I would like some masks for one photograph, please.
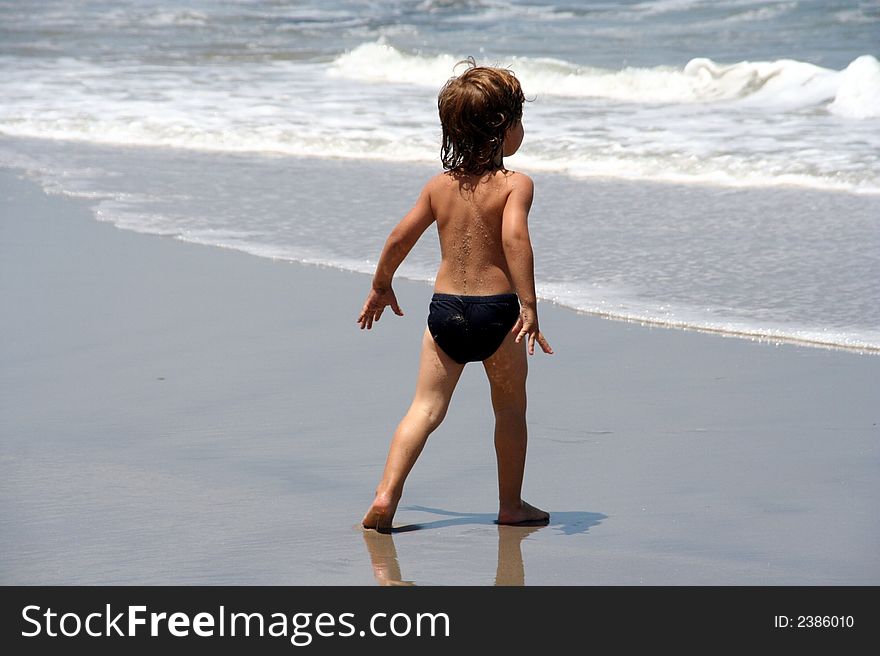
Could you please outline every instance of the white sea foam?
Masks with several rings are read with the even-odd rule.
[[[452,76],[455,64],[462,59],[449,54],[443,54],[430,56],[405,53],[381,41],[374,43],[365,43],[335,58],[328,70],[330,76],[361,80],[409,84],[433,88],[437,88]]]
[[[579,66],[559,59],[519,57],[493,63],[512,66],[528,94],[538,98],[527,110],[528,139],[514,164],[573,175],[743,186],[793,185],[865,193],[880,193],[878,107],[880,63],[866,54],[841,72],[793,60],[721,64],[708,58],[695,58],[682,67],[625,68],[617,71]],[[0,92],[6,101],[0,106],[0,134],[97,143],[372,160],[436,162],[439,142],[435,91],[451,76],[459,55],[407,53],[386,43],[369,42],[336,57],[331,62],[271,61],[241,65],[166,66],[86,61],[68,57],[41,63],[0,57]],[[820,120],[822,116],[852,118],[846,127]]]
[[[694,58],[681,69],[667,66],[648,68],[628,67],[618,71],[582,66],[556,59],[515,57],[489,63],[510,68],[516,73],[528,95],[598,98],[639,103],[694,103],[723,101],[758,96],[765,102],[795,99],[804,106],[832,99],[841,83],[858,84],[863,94],[880,93],[880,84],[873,77],[871,66],[877,62],[871,55],[853,61],[846,76],[833,70],[794,60],[743,62],[724,65],[707,58]],[[336,58],[329,69],[331,75],[355,79],[437,88],[450,78],[454,65],[464,57],[447,54],[430,55],[405,53],[386,43],[364,43]]]
[[[859,119],[880,117],[880,63],[876,58],[867,55],[856,58],[840,75],[840,82],[834,100],[828,107],[829,111],[841,116]]]

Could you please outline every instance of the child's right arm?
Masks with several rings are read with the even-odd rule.
[[[371,329],[373,322],[379,320],[386,306],[390,306],[397,316],[403,316],[392,288],[392,278],[397,269],[426,229],[433,223],[435,219],[430,199],[430,191],[431,181],[423,189],[415,205],[392,231],[386,241],[378,262],[371,289],[357,322],[361,329]]]
[[[526,335],[528,340],[528,353],[534,355],[534,346],[536,341],[545,353],[552,354],[553,350],[540,331],[538,326],[537,305],[534,277],[534,259],[528,229],[528,216],[533,199],[534,187],[532,180],[524,174],[516,173],[513,181],[514,185],[507,199],[502,218],[502,245],[510,274],[521,305],[520,317],[513,329],[517,334],[516,341],[520,342]]]

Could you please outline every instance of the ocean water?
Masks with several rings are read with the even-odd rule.
[[[97,217],[129,229],[244,250],[253,254],[370,272],[386,232],[438,163],[437,91],[464,56],[515,70],[529,99],[524,147],[508,163],[539,180],[533,224],[540,228],[538,282],[541,296],[583,311],[671,326],[880,351],[880,2],[652,0],[639,2],[399,1],[379,2],[243,0],[47,0],[31,3],[0,0],[0,165],[27,169],[52,191],[93,198]],[[385,181],[372,198],[344,204],[344,187],[325,203],[334,176],[358,174]],[[429,281],[436,266],[436,252],[418,249],[401,274]],[[291,184],[292,175],[307,175],[312,187]]]

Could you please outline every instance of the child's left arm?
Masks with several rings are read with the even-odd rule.
[[[399,316],[404,316],[399,306],[392,288],[392,278],[397,269],[424,232],[435,220],[430,198],[430,182],[423,189],[415,205],[392,231],[386,241],[378,262],[371,289],[357,321],[361,329],[371,329],[373,322],[378,322],[386,306],[391,306],[393,312]]]

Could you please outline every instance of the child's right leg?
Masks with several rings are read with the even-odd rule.
[[[431,432],[438,427],[446,413],[453,392],[465,365],[454,361],[437,346],[427,329],[424,334],[415,396],[407,413],[399,424],[392,440],[382,478],[372,505],[361,522],[365,528],[391,528],[394,515],[401,496],[406,478],[423,448]]]
[[[510,333],[496,352],[483,363],[490,385],[493,408],[495,413],[495,446],[498,470],[499,496],[498,524],[545,523],[549,521],[549,513],[532,506],[521,499],[521,491],[525,464],[527,441],[526,406],[526,380],[528,367],[525,340],[517,345],[514,334]]]

